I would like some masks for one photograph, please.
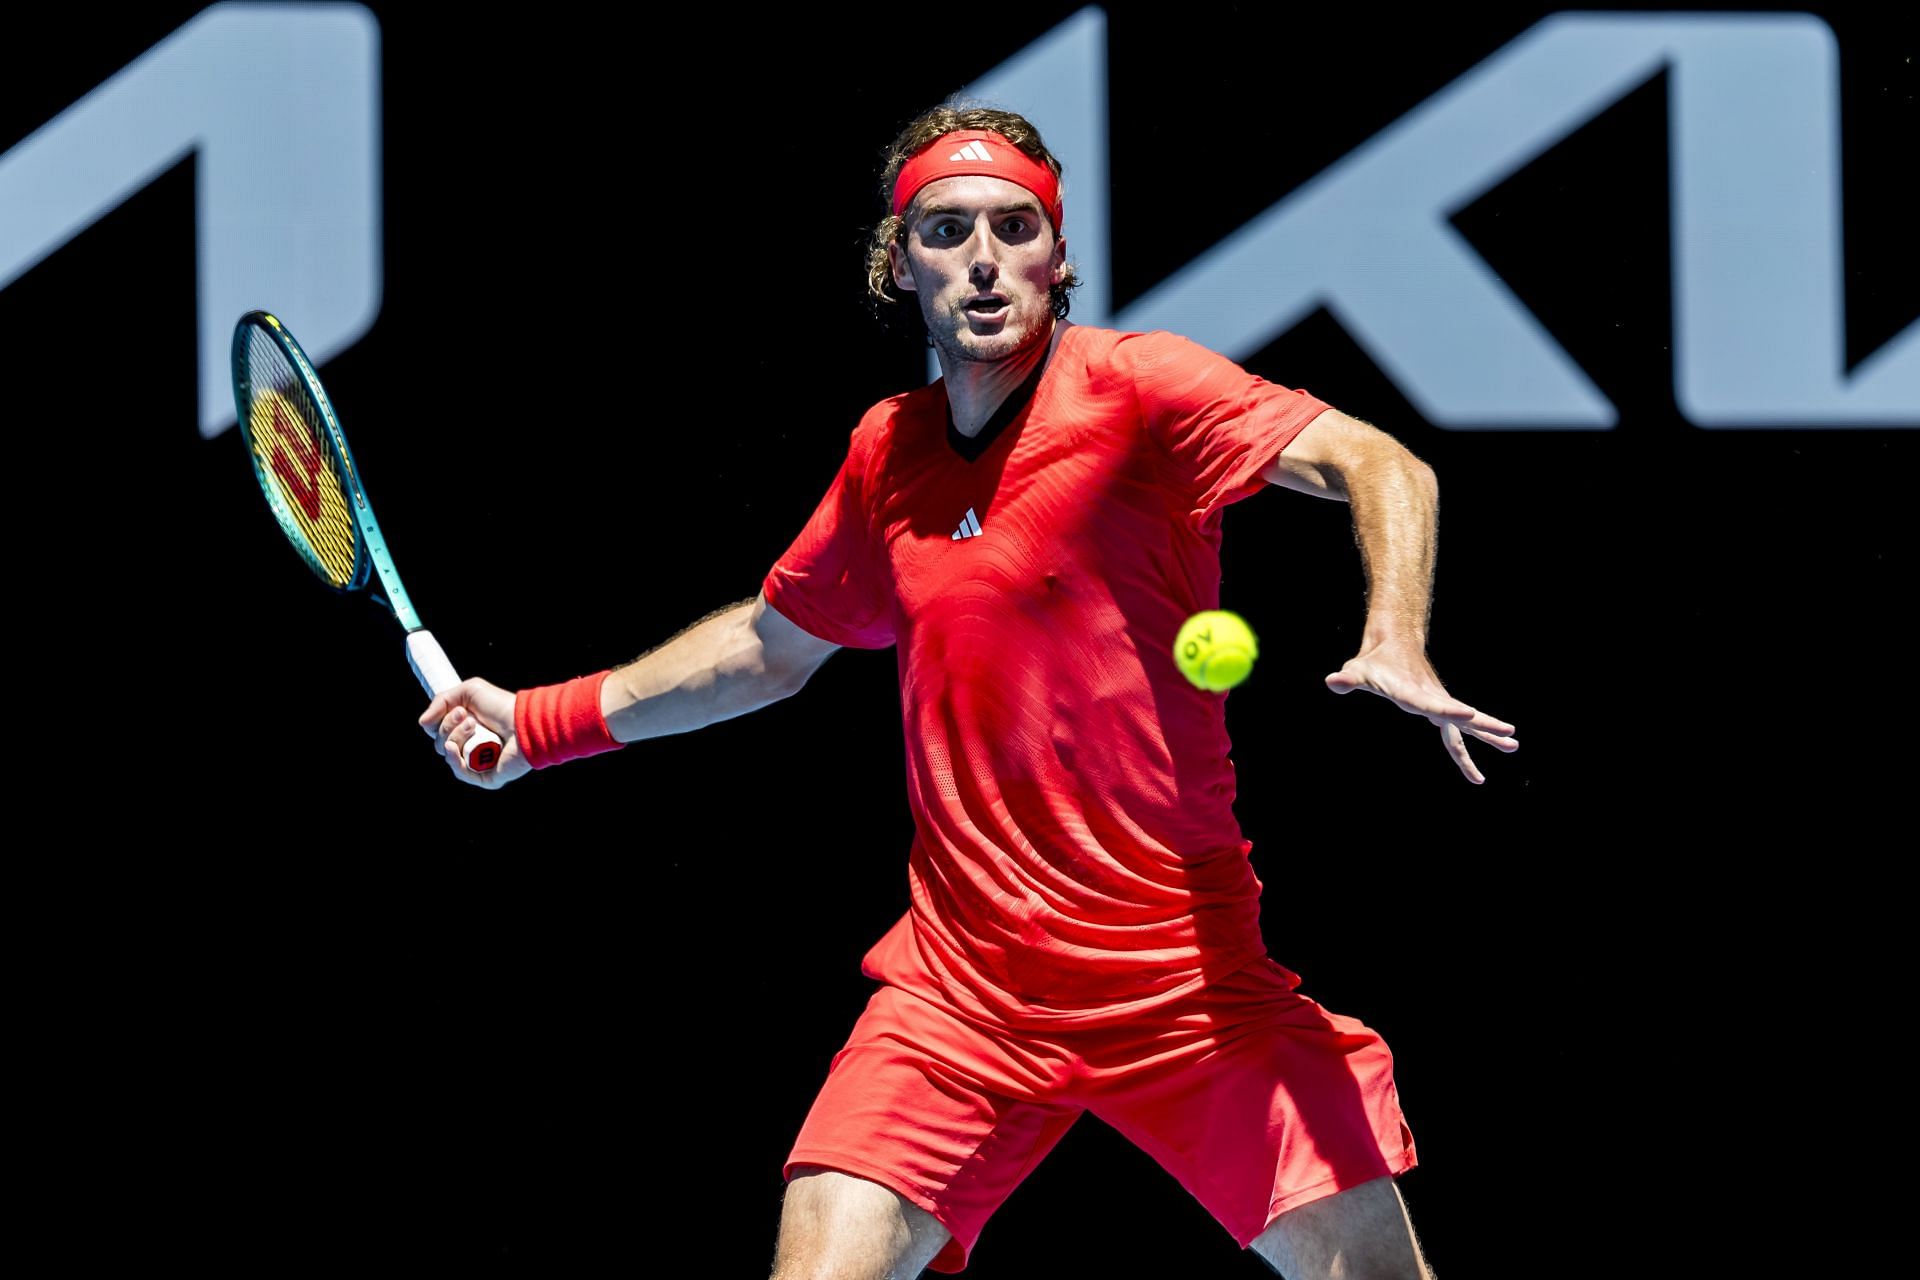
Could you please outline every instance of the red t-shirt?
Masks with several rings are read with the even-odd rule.
[[[1231,808],[1236,789],[1222,695],[1194,688],[1173,663],[1174,635],[1189,615],[1219,606],[1221,509],[1265,486],[1259,474],[1326,405],[1304,391],[1276,386],[1180,336],[1067,325],[1030,399],[971,462],[952,443],[943,381],[877,403],[852,432],[847,458],[803,531],[764,579],[767,602],[800,628],[831,643],[868,649],[897,645],[909,805],[917,828],[909,859],[911,909],[864,957],[863,972],[1008,1027],[1091,1026],[1126,1018],[1264,955],[1250,851]]]

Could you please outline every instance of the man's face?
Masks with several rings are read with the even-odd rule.
[[[888,246],[896,286],[917,295],[930,337],[948,360],[996,361],[1045,339],[1051,328],[1050,287],[1065,276],[1065,242],[1053,234],[1036,197],[1024,188],[1001,178],[967,175],[939,180],[920,191],[913,204],[920,210],[905,241]]]

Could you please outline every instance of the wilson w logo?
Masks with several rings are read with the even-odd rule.
[[[273,418],[276,436],[273,457],[273,470],[290,490],[309,519],[318,520],[322,509],[318,479],[322,464],[319,454],[303,428],[290,421],[284,405],[276,401],[273,407]],[[298,464],[288,457],[284,445],[290,440],[299,458]]]

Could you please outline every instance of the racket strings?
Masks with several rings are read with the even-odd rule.
[[[335,455],[327,439],[324,417],[307,384],[273,338],[256,326],[248,335],[249,426],[261,482],[272,485],[281,500],[272,504],[283,528],[305,554],[310,564],[336,587],[345,587],[355,579],[357,544],[356,526]]]

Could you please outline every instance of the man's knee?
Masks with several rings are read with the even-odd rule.
[[[1405,1205],[1392,1176],[1384,1176],[1297,1207],[1278,1216],[1250,1247],[1287,1280],[1433,1280],[1419,1249]]]
[[[785,1190],[772,1280],[912,1280],[950,1239],[950,1234],[931,1214],[877,1182],[823,1167],[798,1165]]]

